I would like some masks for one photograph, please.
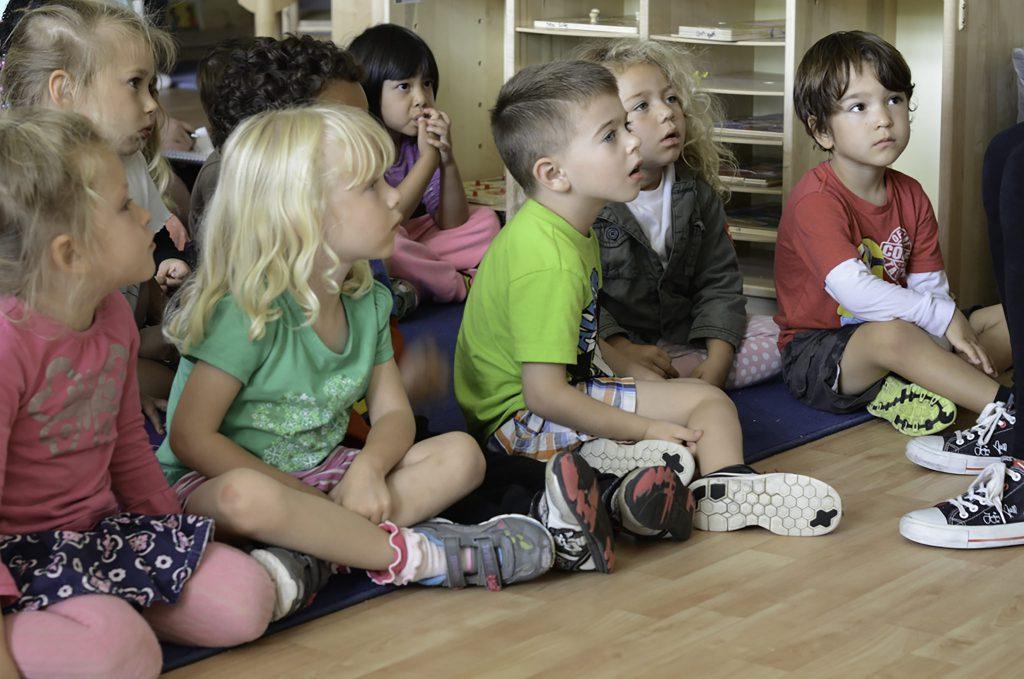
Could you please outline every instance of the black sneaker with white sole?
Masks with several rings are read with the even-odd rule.
[[[693,525],[701,531],[731,531],[750,526],[758,526],[782,536],[819,536],[830,532],[838,526],[842,516],[842,501],[835,489],[823,482],[808,476],[789,473],[775,473],[759,474],[747,465],[733,465],[708,475],[692,483],[690,489],[696,501]]]
[[[564,452],[554,455],[545,465],[545,489],[534,498],[529,515],[544,524],[553,539],[555,547],[554,568],[561,570],[611,572],[615,562],[612,522],[601,496],[594,470],[575,452]]]
[[[633,443],[620,442],[609,439],[594,439],[583,444],[578,453],[598,472],[613,474],[620,477],[640,467],[667,466],[675,471],[684,485],[690,484],[696,469],[696,463],[689,449],[680,444],[657,440],[644,440]]]
[[[654,539],[667,538],[677,541],[685,541],[692,533],[694,502],[692,494],[672,468],[662,465],[637,469],[618,479],[604,491],[605,502],[616,529],[633,537]]]
[[[900,534],[909,540],[931,546],[961,549],[992,548],[1024,544],[1024,461],[1006,456],[994,460],[972,482],[964,494],[930,508],[913,511],[903,516],[900,522]]]
[[[330,564],[313,556],[281,547],[267,546],[251,550],[250,556],[264,567],[275,586],[276,594],[272,622],[286,617],[311,604],[316,595],[326,584],[332,573]]]
[[[1009,409],[1001,402],[994,402],[987,405],[972,427],[941,436],[925,436],[908,441],[905,454],[909,460],[926,468],[953,474],[976,475],[1002,456],[1011,454],[1011,447],[1015,422],[1015,410]]]

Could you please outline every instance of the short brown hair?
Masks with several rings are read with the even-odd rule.
[[[860,72],[866,63],[872,68],[878,81],[890,91],[904,93],[909,101],[914,89],[910,69],[900,52],[892,45],[875,34],[862,31],[838,31],[820,39],[805,53],[796,72],[794,90],[794,104],[796,112],[811,137],[829,131],[828,122],[849,87],[850,68]],[[815,118],[812,128],[811,117]]]
[[[565,148],[575,131],[573,106],[584,106],[599,95],[619,96],[614,75],[602,65],[579,60],[573,61],[560,61],[526,67],[513,76],[500,90],[495,106],[490,111],[491,129],[500,156],[514,178],[529,196],[536,188],[531,169],[537,159]]]

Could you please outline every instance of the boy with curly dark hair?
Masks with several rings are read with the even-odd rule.
[[[332,43],[305,36],[288,35],[281,39],[262,37],[226,41],[216,47],[199,62],[197,77],[202,105],[208,119],[210,136],[215,150],[208,158],[198,174],[192,194],[189,216],[189,229],[195,234],[204,211],[216,186],[220,163],[220,149],[234,128],[246,118],[266,110],[318,103],[341,104],[368,109],[367,99],[360,84],[364,71],[348,51]]]

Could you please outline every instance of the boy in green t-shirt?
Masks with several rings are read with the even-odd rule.
[[[817,535],[829,532],[839,523],[842,502],[835,490],[818,480],[791,474],[759,474],[743,464],[741,431],[732,401],[720,390],[696,379],[664,380],[631,361],[598,338],[600,271],[599,247],[590,227],[606,202],[628,202],[639,194],[639,141],[628,131],[614,76],[602,66],[580,61],[563,61],[525,68],[503,86],[491,115],[492,132],[504,163],[530,199],[493,242],[482,262],[470,293],[456,349],[455,390],[471,429],[492,456],[514,453],[548,461],[546,492],[536,509],[555,537],[557,566],[606,570],[613,559],[605,511],[619,528],[638,535],[688,536],[690,517],[686,487],[695,472],[694,452],[705,476],[690,486],[697,501],[695,526],[705,530],[729,530],[757,524],[783,535]],[[606,489],[601,502],[588,465],[623,478]],[[766,512],[774,495],[781,498],[790,520]],[[797,497],[819,497],[816,509],[797,508]]]

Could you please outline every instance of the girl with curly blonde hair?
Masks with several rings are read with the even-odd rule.
[[[629,131],[640,139],[642,190],[629,204],[612,203],[603,210],[593,226],[601,245],[603,275],[601,336],[646,368],[645,377],[696,377],[721,388],[748,386],[779,374],[781,366],[777,345],[778,329],[769,316],[747,317],[742,278],[727,224],[723,201],[729,194],[719,175],[735,163],[732,156],[713,136],[715,122],[720,119],[721,105],[700,88],[696,69],[687,51],[654,42],[625,39],[583,47],[578,57],[605,65],[616,77]]]

